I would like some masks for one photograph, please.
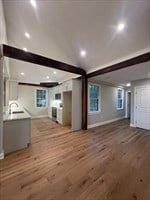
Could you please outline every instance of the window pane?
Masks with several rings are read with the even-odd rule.
[[[95,85],[90,85],[90,98],[98,98],[99,94],[99,86]]]
[[[46,107],[46,90],[36,90],[36,106],[39,107]]]
[[[123,102],[121,98],[120,101],[120,108],[124,107],[122,105]]]
[[[90,84],[89,87],[89,111],[91,112],[95,112],[99,111],[99,86],[98,85]]]
[[[90,111],[98,111],[98,99],[90,99]]]
[[[122,109],[123,107],[123,90],[122,89],[118,89],[117,92],[117,107],[118,109]]]

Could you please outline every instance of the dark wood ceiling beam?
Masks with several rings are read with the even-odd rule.
[[[54,87],[59,85],[59,83],[57,82],[40,82],[40,85],[46,87]]]
[[[122,69],[133,66],[134,65],[139,64],[141,63],[150,61],[150,52],[143,54],[127,60],[121,62],[116,64],[114,64],[110,66],[108,66],[102,69],[97,70],[88,74],[87,75],[88,78],[90,78],[100,75],[111,72]]]
[[[20,82],[17,84],[21,85],[30,86],[41,87],[45,87],[49,88],[54,87],[60,84],[57,83],[59,82],[48,82],[50,83],[46,82],[40,82],[40,84],[29,83],[25,82]]]
[[[81,68],[74,66],[58,61],[52,59],[39,55],[29,52],[25,52],[24,50],[20,49],[7,45],[3,44],[3,54],[6,58],[7,57],[23,61],[27,62],[44,66],[52,68],[59,70],[63,70],[64,71],[81,75],[86,75],[86,71]]]
[[[83,130],[87,130],[88,120],[88,83],[87,76],[83,76],[82,79],[82,128]]]
[[[24,82],[18,82],[19,85],[29,86],[40,87],[46,87],[48,86],[43,86],[39,84],[30,83]]]

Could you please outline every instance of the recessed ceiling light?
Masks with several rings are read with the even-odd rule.
[[[123,30],[125,28],[125,24],[123,23],[119,23],[117,27],[117,29],[119,32]]]
[[[25,75],[24,72],[19,73],[23,76]]]
[[[127,83],[126,86],[129,87],[131,86],[131,83]]]
[[[30,39],[30,34],[27,32],[25,32],[25,36],[29,39]]]
[[[54,71],[53,74],[56,74],[58,72]]]
[[[86,56],[86,51],[84,50],[83,49],[80,53],[81,56],[84,57]]]
[[[49,79],[49,76],[46,76],[47,79]]]
[[[35,9],[37,5],[35,0],[30,0],[31,5],[32,5]]]
[[[26,47],[24,48],[22,49],[27,52],[28,51]]]

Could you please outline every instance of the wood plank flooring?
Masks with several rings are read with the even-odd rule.
[[[8,155],[5,159],[0,161],[0,199],[3,200],[150,200],[150,132],[142,129],[130,128],[127,120],[123,120],[85,131],[72,132],[68,127],[62,127],[56,124],[47,118],[32,120],[32,144],[26,149]]]

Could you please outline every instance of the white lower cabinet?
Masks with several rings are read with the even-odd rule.
[[[4,139],[3,137],[4,145],[4,153],[7,154],[14,151],[28,147],[31,141],[31,120],[29,117],[28,119],[24,119],[12,120],[4,121]]]
[[[48,117],[51,118],[52,118],[52,107],[48,107]]]
[[[57,119],[58,123],[63,124],[63,120],[62,113],[63,115],[63,110],[59,108],[57,108]]]

